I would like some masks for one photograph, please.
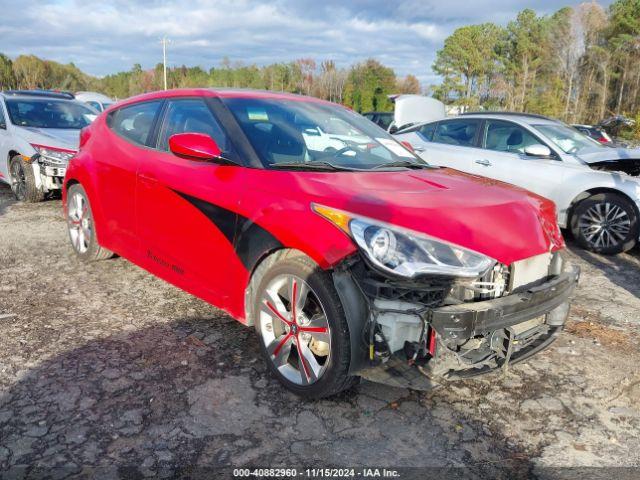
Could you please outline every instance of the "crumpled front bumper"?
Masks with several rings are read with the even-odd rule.
[[[518,293],[514,293],[497,299],[440,307],[430,311],[428,321],[445,342],[461,339],[467,339],[477,335],[509,327],[523,322],[555,311],[568,301],[579,279],[580,269],[573,265],[568,265],[566,271],[539,285],[528,288]],[[562,318],[551,318],[552,325],[557,326],[564,324],[568,308]]]
[[[569,310],[569,299],[579,280],[580,270],[577,266],[566,265],[565,271],[541,284],[523,289],[507,296],[485,301],[439,307],[426,311],[424,319],[436,331],[437,345],[435,355],[431,360],[437,368],[423,368],[419,369],[396,352],[386,363],[357,372],[365,379],[400,387],[427,390],[448,381],[488,373],[504,365],[505,361],[498,359],[492,364],[466,366],[458,364],[448,347],[455,347],[477,336],[490,335],[497,331],[512,330],[537,318],[545,317],[540,326],[545,327],[546,333],[537,335],[534,341],[524,341],[510,355],[508,362],[512,364],[525,360],[545,349],[555,340],[567,319]],[[437,364],[453,367],[442,370]],[[439,369],[437,376],[430,374]]]

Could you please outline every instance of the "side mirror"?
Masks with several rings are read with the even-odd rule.
[[[390,134],[394,134],[399,130],[397,126],[395,125],[391,125],[389,128],[388,133]]]
[[[198,160],[203,160],[207,161],[219,159],[222,153],[216,142],[208,135],[200,133],[181,133],[172,135],[169,139],[169,148],[171,152],[180,157]]]
[[[530,146],[525,147],[524,152],[527,156],[536,157],[542,157],[544,158],[551,157],[552,153],[550,149],[546,146],[541,144],[528,145]]]

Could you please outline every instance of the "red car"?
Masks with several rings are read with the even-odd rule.
[[[307,397],[329,396],[352,386],[360,377],[416,388],[484,372],[530,357],[550,344],[562,328],[568,313],[568,299],[578,279],[578,270],[563,261],[564,242],[559,231],[552,202],[512,186],[426,164],[380,128],[347,108],[317,99],[269,92],[196,89],[150,93],[133,98],[111,107],[81,132],[80,151],[69,164],[64,185],[64,202],[71,243],[81,260],[105,259],[116,253],[158,276],[224,310],[244,324],[256,328],[269,370],[290,390]]]

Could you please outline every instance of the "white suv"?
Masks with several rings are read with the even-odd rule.
[[[10,91],[0,92],[0,181],[10,184],[17,199],[21,201],[36,202],[44,199],[45,195],[61,188],[69,159],[75,154],[78,148],[80,130],[91,123],[98,113],[90,107],[74,100],[73,94],[35,90],[37,91]]]
[[[604,254],[614,254],[631,249],[636,245],[640,232],[640,180],[640,150],[605,147],[565,124],[542,116],[501,112],[495,113],[464,114],[460,116],[411,126],[396,133],[398,140],[408,142],[421,157],[431,164],[449,167],[469,173],[510,183],[551,199],[557,204],[559,226],[570,229],[579,244],[587,249]]]
[[[115,103],[115,101],[109,97],[103,94],[95,92],[77,92],[75,95],[75,99],[79,101],[87,104],[101,113]]]

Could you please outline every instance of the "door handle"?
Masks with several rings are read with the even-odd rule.
[[[481,160],[476,160],[475,163],[485,166],[491,166],[492,164],[489,160],[483,159]]]
[[[424,152],[425,150],[425,148],[423,147],[413,147],[413,150],[416,152]]]

